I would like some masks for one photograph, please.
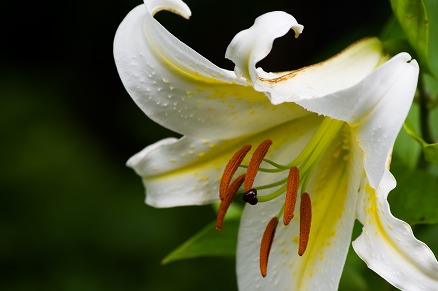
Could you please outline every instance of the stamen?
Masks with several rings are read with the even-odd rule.
[[[311,219],[312,215],[311,211],[311,202],[309,194],[306,192],[304,192],[301,197],[300,212],[300,227],[299,244],[298,253],[301,257],[303,255],[307,247],[310,232],[311,224]]]
[[[266,139],[257,147],[252,156],[247,169],[247,174],[244,185],[244,190],[245,192],[249,191],[252,187],[259,167],[272,143],[272,140],[268,139]]]
[[[284,212],[283,218],[283,222],[286,227],[294,217],[294,211],[296,203],[298,193],[299,185],[299,171],[298,167],[292,167],[289,172],[286,193]]]
[[[221,230],[222,228],[224,218],[227,211],[234,198],[245,179],[245,174],[241,174],[243,175],[238,176],[231,184],[226,192],[226,194],[220,204],[217,216],[216,225],[216,230]]]
[[[240,149],[236,152],[227,164],[224,170],[220,184],[219,195],[220,199],[222,200],[226,197],[228,187],[231,180],[231,179],[241,163],[250,149],[251,149],[251,145],[247,144],[248,145],[245,145]]]
[[[266,278],[267,272],[268,259],[269,257],[270,251],[275,234],[277,225],[278,223],[278,219],[277,217],[273,217],[269,222],[265,230],[261,241],[260,254],[260,271],[262,276]]]

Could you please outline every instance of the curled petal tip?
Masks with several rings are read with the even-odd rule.
[[[304,26],[299,24],[297,24],[293,26],[290,28],[294,31],[295,35],[295,38],[298,38],[301,33],[303,32],[304,28]]]
[[[251,27],[238,33],[231,42],[226,51],[225,57],[234,62],[236,67],[235,71],[241,76],[254,83],[257,78],[256,63],[266,57],[272,49],[273,41],[277,38],[283,36],[291,29],[293,29],[297,38],[300,35],[304,27],[297,22],[295,18],[291,15],[282,11],[273,11],[259,16]]]
[[[145,0],[144,2],[146,6],[148,11],[153,15],[162,10],[166,10],[172,12],[181,16],[186,19],[190,18],[191,14],[191,11],[187,4],[180,0]]]

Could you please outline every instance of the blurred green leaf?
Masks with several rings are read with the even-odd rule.
[[[350,245],[345,264],[339,285],[338,291],[349,291],[353,290],[358,291],[390,290],[392,290],[389,284],[383,278],[378,275],[373,271],[367,267],[366,263],[358,256],[351,245]],[[362,224],[357,220],[354,225],[352,237],[353,242],[362,232]]]
[[[425,75],[424,79],[427,90],[431,95],[435,95],[435,98],[438,94],[438,53],[437,55],[438,49],[438,32],[438,1],[434,0],[424,0],[429,21],[429,35],[433,37],[429,37],[429,52],[431,52],[430,57],[430,65],[434,76]],[[435,104],[438,104],[438,103],[435,99]]]
[[[220,231],[216,231],[215,227],[216,223],[214,222],[210,223],[203,229],[173,251],[162,260],[162,264],[166,264],[174,261],[205,256],[234,256],[237,243],[237,232],[240,220],[234,219],[232,220],[228,220],[225,227]]]
[[[229,207],[226,213],[225,219],[226,221],[236,219],[240,219],[243,208],[241,205],[234,203],[232,203]],[[213,210],[214,208],[215,213],[217,213],[220,205],[220,202],[215,202],[217,203],[212,204]]]
[[[368,269],[364,263],[357,255],[354,251],[351,246],[350,246],[343,272],[341,278],[339,286],[340,291],[354,290],[361,291],[365,291],[370,290],[365,276],[367,269]],[[357,223],[355,226],[360,227]]]
[[[413,53],[412,48],[409,44],[405,39],[392,39],[387,41],[383,42],[383,45],[386,52],[391,56],[393,56],[401,52],[407,52],[411,54]]]
[[[385,24],[381,32],[380,33],[379,38],[383,41],[399,40],[403,40],[407,38],[405,33],[403,29],[397,19],[392,15]]]
[[[382,41],[386,52],[387,52],[392,56],[397,54],[402,51],[407,52],[411,54],[414,53],[413,49],[407,40],[406,34],[396,18],[392,15],[385,24],[381,32],[380,33],[379,37]]]
[[[404,130],[422,146],[425,157],[426,160],[431,163],[438,164],[438,143],[430,144],[429,144],[423,140],[423,138],[418,135],[412,128],[413,127],[407,121],[403,126]]]
[[[237,234],[240,220],[241,208],[235,205],[231,205],[233,206],[228,210],[223,229],[219,231],[216,230],[216,221],[209,224],[169,254],[162,260],[162,264],[166,264],[174,261],[207,256],[235,256],[235,254],[237,243]]]
[[[438,188],[438,181],[437,177],[424,170],[417,169],[410,171],[403,171],[403,167],[398,167],[393,170],[394,174],[397,178],[398,184],[396,188],[392,191],[388,198],[394,215],[412,225],[421,224],[434,224],[438,223],[438,196],[436,192]]]
[[[417,134],[410,123],[411,122],[406,121],[403,126],[403,128],[409,135],[410,136],[414,139],[424,147],[428,145],[427,144],[423,139],[422,137]]]
[[[397,138],[394,146],[393,155],[393,161],[403,164],[403,168],[413,169],[417,167],[420,156],[422,150],[422,146],[408,134],[405,130],[401,130]],[[415,131],[418,131],[420,127],[419,122],[419,107],[417,103],[414,103],[411,108],[407,117],[406,122],[409,123],[410,128]]]
[[[425,157],[426,160],[432,163],[438,164],[438,143],[434,143],[436,144],[429,144],[424,147],[424,151]]]
[[[430,73],[429,48],[428,40],[429,38],[429,33],[428,29],[429,25],[429,21],[426,13],[426,9],[422,0],[390,0],[392,9],[398,21],[405,32],[408,40],[411,45],[417,53],[424,70],[429,71]]]

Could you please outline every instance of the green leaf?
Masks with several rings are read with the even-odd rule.
[[[428,145],[427,144],[423,139],[422,137],[417,134],[410,123],[411,122],[406,121],[403,126],[403,129],[414,139],[421,145],[422,145],[424,149],[424,147]]]
[[[417,167],[420,156],[422,150],[422,146],[405,131],[407,130],[402,130],[397,137],[394,147],[393,154],[393,161],[396,160],[401,163],[409,169],[413,169]],[[409,129],[414,132],[419,129],[419,108],[418,104],[414,103],[411,108],[407,117],[406,122],[409,126]]]
[[[394,215],[412,225],[421,224],[434,224],[438,223],[438,196],[436,190],[438,187],[438,181],[437,177],[432,175],[426,171],[418,169],[411,171],[404,171],[403,166],[399,167],[394,167],[393,172],[397,179],[398,183],[397,187],[392,191],[388,198]]]
[[[399,23],[405,32],[409,42],[418,55],[421,64],[425,70],[430,72],[429,51],[428,40],[429,42],[429,34],[428,30],[429,22],[423,0],[390,0],[392,9]]]
[[[226,213],[225,220],[225,221],[235,219],[240,219],[241,215],[243,209],[241,205],[234,203],[232,203],[229,207]],[[212,206],[216,214],[217,214],[220,204],[220,202],[215,202],[217,203],[212,204]]]
[[[169,254],[162,260],[162,264],[166,264],[174,261],[209,256],[235,256],[235,254],[237,243],[237,235],[239,224],[241,211],[241,207],[231,205],[232,207],[227,211],[227,215],[222,230],[218,231],[215,229],[216,225],[216,221],[209,224]]]
[[[424,79],[426,86],[428,92],[436,97],[438,94],[438,54],[435,52],[438,52],[438,37],[436,37],[438,34],[438,1],[434,0],[424,0],[426,7],[427,14],[429,21],[429,35],[433,37],[429,37],[429,52],[431,52],[430,56],[430,66],[433,72],[432,76],[425,75]]]
[[[424,147],[424,149],[425,159],[429,162],[436,164],[438,164],[438,143],[433,143],[435,144],[429,144]]]
[[[398,21],[393,14],[388,20],[384,26],[379,36],[380,39],[385,42],[387,41],[398,40],[403,40],[407,38],[405,33],[403,29]]]
[[[422,146],[425,157],[426,160],[431,163],[438,164],[438,143],[429,144],[423,140],[423,138],[418,135],[412,128],[409,122],[405,122],[403,126],[404,130]]]
[[[341,291],[354,290],[361,291],[365,291],[370,290],[366,279],[364,275],[366,271],[367,267],[354,251],[352,247],[350,246],[343,272],[341,278],[338,290]],[[356,222],[355,227],[361,227]]]
[[[375,272],[368,268],[364,261],[361,259],[359,257],[354,250],[351,245],[350,245],[345,264],[342,274],[338,289],[340,291],[349,291],[353,290],[358,291],[387,290],[391,290],[389,284],[382,278],[375,273]],[[362,232],[362,225],[359,221],[355,221],[352,237],[353,242]]]

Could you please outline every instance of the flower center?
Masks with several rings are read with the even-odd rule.
[[[309,239],[311,225],[312,209],[311,197],[306,190],[308,183],[313,171],[323,156],[326,150],[342,128],[344,122],[325,117],[303,151],[290,163],[284,165],[264,158],[273,142],[269,139],[264,140],[253,153],[248,165],[241,164],[247,154],[251,150],[251,145],[245,145],[235,153],[226,166],[221,180],[219,196],[221,200],[216,223],[216,229],[221,230],[226,212],[236,195],[241,194],[244,201],[252,205],[274,200],[283,194],[285,201],[278,213],[268,224],[262,237],[260,251],[260,270],[263,277],[267,274],[268,258],[278,222],[282,215],[284,227],[288,225],[294,217],[295,206],[300,192],[300,227],[298,253],[301,257],[305,252]],[[269,184],[254,186],[258,172],[271,173],[279,173],[289,171],[286,177]],[[246,168],[246,173],[236,178],[231,182],[234,174],[239,167]],[[257,195],[257,190],[274,189],[268,195]],[[266,163],[268,167],[261,167],[262,163]],[[238,191],[243,183],[243,191]]]

